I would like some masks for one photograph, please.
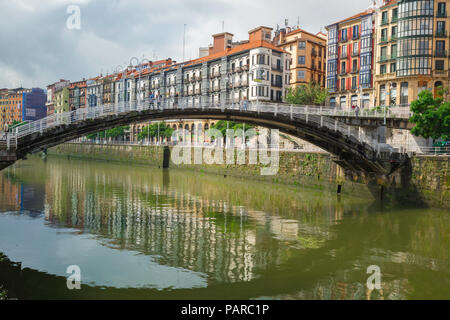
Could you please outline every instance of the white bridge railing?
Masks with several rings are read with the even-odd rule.
[[[374,150],[389,149],[384,151],[393,151],[389,146],[379,143],[370,136],[367,136],[360,128],[349,126],[337,120],[332,119],[331,116],[361,116],[365,115],[375,117],[387,116],[400,118],[409,117],[409,111],[401,110],[387,110],[381,114],[373,111],[360,110],[358,114],[355,110],[349,111],[344,111],[333,108],[320,107],[316,106],[297,106],[279,103],[255,102],[247,102],[249,101],[218,103],[194,103],[184,98],[177,99],[173,98],[171,99],[157,100],[151,101],[147,99],[144,100],[101,105],[96,107],[89,107],[67,112],[54,114],[42,119],[15,128],[10,133],[0,132],[0,147],[6,146],[6,148],[17,148],[17,140],[37,132],[43,133],[45,130],[63,125],[75,124],[90,119],[96,119],[108,116],[124,114],[134,111],[153,110],[156,112],[164,110],[179,110],[192,109],[213,110],[229,110],[252,111],[258,113],[271,113],[275,116],[280,115],[284,115],[289,117],[303,120],[309,123],[313,123],[321,127],[326,127],[331,130],[338,131],[347,136],[370,145]]]

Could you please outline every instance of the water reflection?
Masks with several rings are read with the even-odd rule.
[[[443,280],[448,282],[448,214],[440,211],[414,211],[370,212],[371,203],[364,199],[342,198],[339,202],[333,194],[284,186],[185,172],[154,170],[148,168],[112,164],[50,159],[47,163],[37,160],[22,162],[21,167],[5,171],[0,177],[0,218],[0,248],[12,261],[21,261],[21,266],[36,270],[32,276],[49,283],[47,275],[54,275],[53,282],[65,275],[65,268],[71,264],[79,264],[83,271],[83,282],[93,289],[107,286],[106,291],[116,297],[167,298],[242,298],[319,299],[398,299],[420,297],[448,297],[448,289],[437,285]],[[367,278],[366,269],[371,264],[379,264],[383,271],[383,292],[367,292],[365,284]],[[77,294],[86,299],[90,293],[58,292],[64,296]],[[1,267],[14,275],[14,267],[5,262]],[[147,288],[138,294],[130,288]],[[5,276],[0,283],[11,281]]]

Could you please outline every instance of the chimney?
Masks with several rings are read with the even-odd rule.
[[[257,41],[262,41],[271,42],[272,36],[272,32],[273,28],[261,26],[258,27],[249,31],[249,40],[250,42]]]
[[[210,55],[216,53],[225,51],[227,48],[231,48],[232,44],[233,34],[226,32],[221,32],[223,33],[215,34],[213,36],[213,43],[212,47],[209,48],[209,53]]]

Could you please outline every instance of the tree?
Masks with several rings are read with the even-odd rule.
[[[153,123],[148,126],[144,127],[140,133],[138,135],[138,140],[143,140],[148,138],[146,137],[157,137],[158,135],[158,123]],[[159,136],[168,138],[172,136],[174,129],[164,123],[160,123],[159,126]]]
[[[101,131],[97,133],[89,134],[87,137],[87,138],[93,140],[91,139],[101,138],[105,138],[105,136],[108,138],[111,137],[111,138],[124,137],[125,135],[125,130],[129,130],[129,126],[120,126],[122,127],[111,128],[113,129],[106,130],[106,136],[105,133],[105,131]]]
[[[226,137],[227,123],[228,122],[224,120],[220,120],[211,127],[212,129],[216,129],[220,131],[221,131],[223,137]],[[241,130],[243,130],[243,123],[229,121],[228,124],[228,129],[236,131],[240,129]],[[253,129],[255,127],[254,126],[247,124],[245,126],[245,130]]]
[[[420,92],[417,99],[411,103],[411,110],[414,114],[409,120],[416,125],[411,131],[415,136],[421,136],[425,138],[431,138],[434,140],[442,139],[446,141],[450,139],[450,101],[444,101],[443,96],[446,96],[445,92],[448,93],[448,89],[446,90],[441,89],[437,98],[433,98],[433,94],[427,90]]]
[[[285,99],[287,103],[293,104],[306,105],[323,105],[328,97],[328,93],[327,89],[323,88],[319,85],[315,83],[310,83],[294,88],[289,88]]]

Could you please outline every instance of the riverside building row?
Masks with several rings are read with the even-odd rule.
[[[327,52],[327,76],[326,86],[330,93],[329,105],[344,108],[350,108],[356,105],[364,108],[378,106],[409,106],[422,90],[430,90],[438,97],[439,89],[450,86],[449,77],[449,46],[450,24],[448,13],[450,0],[385,0],[380,8],[373,7],[361,13],[326,27],[328,31]]]

